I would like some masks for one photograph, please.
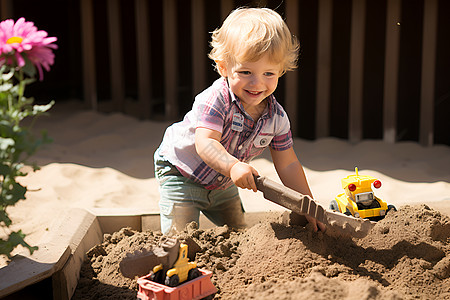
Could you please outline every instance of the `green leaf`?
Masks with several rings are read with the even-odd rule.
[[[27,191],[27,188],[18,183],[14,181],[6,183],[4,181],[3,187],[2,194],[1,192],[2,198],[2,203],[4,206],[8,206],[15,205],[18,201],[26,199],[25,195]]]
[[[53,106],[55,102],[52,100],[51,102],[45,105],[33,105],[33,114],[39,114],[43,113],[47,111]]]
[[[10,257],[11,259],[11,253],[14,248],[19,245],[21,245],[27,248],[30,252],[32,255],[34,251],[38,249],[38,247],[34,246],[33,247],[28,244],[24,240],[25,235],[23,234],[21,230],[17,231],[19,232],[13,232],[9,235],[8,240],[6,240],[0,239],[0,254],[7,255],[9,259]]]
[[[10,226],[12,222],[10,218],[8,216],[5,210],[3,209],[1,209],[0,212],[0,223],[2,222],[8,227]]]
[[[5,151],[9,148],[7,147],[13,147],[15,145],[15,141],[11,138],[6,138],[0,137],[0,150]]]
[[[16,182],[14,184],[13,182],[13,187],[11,195],[12,195],[12,200],[14,204],[20,200],[25,199],[25,195],[27,191],[27,188]]]
[[[3,73],[2,71],[1,79],[4,81],[8,81],[13,77],[15,72],[14,73],[14,69],[9,69],[11,70],[7,73]]]
[[[8,174],[10,174],[11,170],[11,169],[8,165],[1,163],[0,166],[0,175],[5,176]]]
[[[4,84],[0,85],[0,92],[6,92],[12,89],[13,85],[14,84],[8,83],[2,83]]]

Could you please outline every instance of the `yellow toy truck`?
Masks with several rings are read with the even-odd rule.
[[[381,199],[375,196],[371,186],[377,189],[381,187],[381,181],[371,176],[358,174],[358,168],[355,166],[355,174],[346,177],[341,180],[342,187],[346,192],[336,196],[334,200],[332,200],[329,206],[331,210],[343,213],[350,216],[364,218],[375,221],[383,219],[388,211],[392,210],[396,211],[395,206],[389,205]]]
[[[138,250],[132,253],[127,253],[119,264],[122,275],[131,279],[138,277],[137,281],[139,288],[136,299],[147,300],[192,299],[192,300],[205,299],[212,299],[217,290],[211,281],[212,272],[204,269],[198,269],[196,262],[189,262],[188,255],[188,245],[179,242],[177,238],[164,237],[161,241],[160,246],[155,246],[149,249]]]
[[[197,267],[196,262],[189,262],[188,255],[188,245],[181,243],[179,247],[179,251],[177,260],[173,264],[171,268],[164,273],[164,264],[159,264],[154,267],[151,273],[150,278],[152,280],[160,283],[164,282],[165,286],[174,287],[185,281],[194,279],[202,275]]]

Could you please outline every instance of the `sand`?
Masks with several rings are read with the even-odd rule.
[[[123,210],[138,208],[146,212],[158,212],[158,186],[153,173],[153,152],[158,146],[168,122],[142,121],[119,113],[105,114],[83,109],[79,102],[61,102],[51,109],[50,116],[40,118],[35,125],[35,131],[46,129],[55,142],[42,148],[32,159],[41,166],[41,170],[31,173],[20,181],[29,188],[26,199],[8,210],[14,224],[12,230],[22,229],[27,235],[26,240],[31,244],[37,244],[63,210],[78,207],[87,209],[100,208],[112,208]],[[375,192],[377,196],[398,207],[427,204],[429,208],[445,215],[450,215],[450,147],[442,145],[423,147],[414,142],[403,142],[392,144],[370,140],[354,144],[334,138],[325,138],[314,141],[295,139],[295,150],[304,167],[315,199],[326,207],[333,198],[341,192],[340,180],[353,172],[355,166],[359,167],[359,172],[379,178],[383,185]],[[246,190],[240,190],[246,211],[284,211],[280,207],[264,199],[261,194]],[[262,175],[278,181],[268,150],[252,163]],[[314,282],[324,282],[333,286],[335,282],[323,277],[322,270],[312,272],[312,265],[306,268],[311,276],[292,278],[292,284],[299,280],[304,284],[314,286]],[[337,289],[355,289],[355,285],[338,282]]]
[[[313,232],[309,227],[286,226],[276,217],[270,220],[264,220],[248,229],[237,231],[224,226],[200,231],[195,223],[191,223],[185,231],[178,235],[179,239],[187,243],[191,252],[190,259],[196,261],[198,266],[213,271],[211,280],[218,290],[214,299],[301,299],[305,297],[316,299],[450,299],[450,218],[425,205],[403,206],[396,212],[391,212],[363,239],[339,238]],[[157,231],[135,232],[129,229],[123,229],[117,233],[105,235],[105,241],[88,252],[89,260],[82,266],[81,277],[73,299],[135,299],[137,286],[136,281],[122,276],[117,263],[129,252],[158,245],[162,233]]]

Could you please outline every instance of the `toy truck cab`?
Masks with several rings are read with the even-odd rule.
[[[178,258],[171,264],[169,266],[170,269],[167,270],[167,266],[160,264],[154,266],[150,275],[150,279],[154,281],[159,283],[163,283],[170,287],[174,287],[183,282],[187,280],[191,280],[201,275],[199,270],[198,270],[196,262],[189,262],[188,255],[188,246],[184,243],[179,244]]]
[[[185,244],[180,244],[179,256],[177,260],[174,264],[172,268],[167,271],[166,276],[165,284],[169,286],[175,286],[187,280],[191,280],[201,275],[197,268],[196,262],[189,262],[188,255],[188,246]]]
[[[339,194],[330,204],[330,209],[339,212],[356,217],[365,218],[376,221],[382,219],[389,210],[396,210],[393,205],[389,205],[381,199],[375,196],[371,186],[377,189],[381,187],[381,181],[371,176],[358,174],[358,168],[355,168],[355,174],[347,176],[341,180],[342,187],[345,191],[345,193]]]

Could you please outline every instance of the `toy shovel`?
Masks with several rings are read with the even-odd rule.
[[[362,238],[366,236],[376,223],[367,219],[357,218],[340,213],[324,209],[321,205],[314,200],[309,195],[304,195],[265,177],[255,176],[255,182],[258,190],[261,191],[266,199],[292,211],[293,213],[298,214],[300,218],[306,215],[310,216],[327,225],[327,234],[348,236],[358,238]],[[305,219],[305,223],[299,225],[303,225],[307,224]]]

